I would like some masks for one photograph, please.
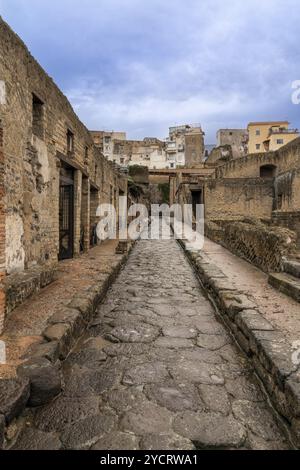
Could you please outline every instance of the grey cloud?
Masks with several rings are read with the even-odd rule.
[[[83,3],[78,0],[43,2],[36,0],[0,0],[0,9],[4,17],[29,45],[33,53],[68,95],[81,119],[91,128],[125,129],[132,138],[151,134],[164,137],[170,124],[185,122],[201,122],[207,133],[207,141],[213,141],[218,127],[241,126],[254,119],[291,118],[295,127],[300,123],[298,107],[291,105],[291,82],[300,78],[297,40],[300,16],[297,0],[256,0],[184,0],[87,0]]]

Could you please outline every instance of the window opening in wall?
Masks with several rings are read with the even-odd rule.
[[[44,138],[44,103],[34,94],[32,94],[32,130],[33,134],[42,139]]]
[[[68,130],[67,133],[67,150],[68,154],[73,154],[74,152],[74,133],[73,135],[72,131]]]
[[[85,146],[85,154],[84,156],[85,164],[88,164],[89,158],[89,150],[88,146]]]

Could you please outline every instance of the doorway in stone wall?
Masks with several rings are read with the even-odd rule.
[[[196,220],[197,212],[197,205],[199,205],[203,203],[202,192],[202,190],[193,190],[191,191],[192,197],[192,201],[193,215]]]
[[[72,169],[62,166],[60,174],[60,187],[59,210],[59,260],[65,260],[73,257],[74,243],[74,173]]]

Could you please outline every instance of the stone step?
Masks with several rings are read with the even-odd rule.
[[[289,274],[297,278],[300,278],[300,262],[295,260],[288,260],[284,262],[284,271]]]
[[[297,278],[289,274],[285,273],[271,273],[269,276],[269,284],[281,292],[287,295],[300,302],[300,279]]]

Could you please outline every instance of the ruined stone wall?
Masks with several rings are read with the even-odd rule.
[[[75,198],[75,223],[74,254],[79,253],[82,199],[82,177],[88,178],[99,190],[99,202],[109,202],[116,186],[123,184],[117,174],[112,163],[106,161],[99,150],[94,145],[90,133],[77,117],[67,99],[31,55],[24,44],[0,18],[0,76],[5,88],[5,98],[0,108],[2,122],[4,131],[5,173],[5,184],[7,191],[5,202],[6,210],[6,269],[8,273],[20,271],[37,263],[44,263],[57,260],[59,240],[59,177],[61,164],[66,163],[74,168]],[[33,101],[33,96],[42,103],[40,128],[36,129]],[[68,148],[67,135],[68,130],[73,136],[73,149]]]
[[[244,157],[230,161],[224,165],[217,168],[216,171],[216,178],[247,178],[251,177],[255,178],[260,176],[260,167],[264,165],[272,165],[276,166],[278,174],[289,171],[293,168],[300,168],[300,137],[275,152],[250,154]]]
[[[286,172],[277,175],[274,181],[275,205],[275,210],[288,211],[300,211],[300,169],[292,169]]]
[[[227,220],[216,220],[213,222],[207,222],[205,227],[206,235],[211,239],[221,244],[235,254],[245,259],[266,272],[280,272],[282,269],[283,258],[290,255],[296,251],[296,234],[287,229],[267,225],[257,220],[245,219],[241,221]]]
[[[233,159],[233,155],[231,146],[229,145],[222,145],[224,146],[214,148],[209,155],[206,161],[206,164],[213,164],[224,165],[224,163]]]
[[[274,209],[272,213],[272,220],[275,225],[285,227],[296,232],[297,234],[297,239],[298,247],[300,247],[300,169],[293,169],[277,176],[274,181]]]
[[[204,198],[206,219],[235,218],[240,218],[246,215],[259,218],[271,218],[273,203],[273,180],[263,180],[259,178],[230,178],[222,180],[213,179],[205,183],[205,193]]]
[[[246,147],[245,143],[246,143],[248,137],[246,129],[220,129],[217,134],[217,146],[219,147],[226,146],[230,146],[232,153],[232,158],[239,158],[246,154]]]

